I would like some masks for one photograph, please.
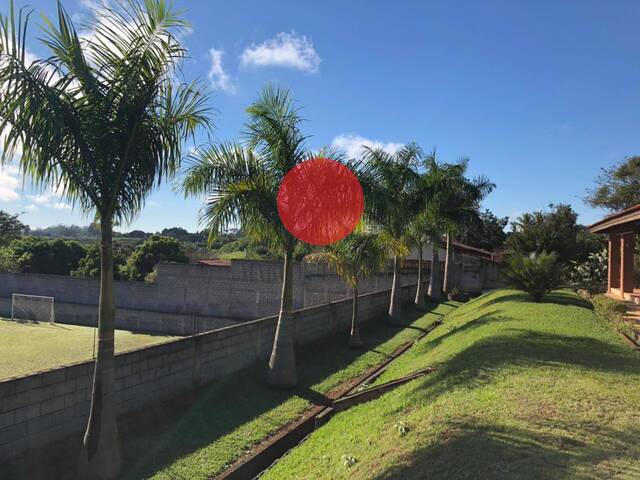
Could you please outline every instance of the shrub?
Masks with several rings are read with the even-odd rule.
[[[569,274],[570,280],[577,288],[586,290],[589,294],[600,293],[604,291],[606,284],[608,261],[608,257],[606,249],[601,251],[589,254],[588,258],[584,261],[579,263],[577,262],[573,263]]]
[[[507,275],[513,283],[515,287],[528,293],[532,298],[534,302],[540,302],[544,295],[556,289],[562,285],[564,273],[564,268],[558,261],[557,254],[544,251],[538,254],[534,253],[527,255],[514,254],[509,257],[507,268]]]
[[[616,330],[633,338],[634,332],[630,322],[623,319],[626,312],[626,305],[621,301],[608,297],[605,295],[595,295],[590,299],[594,308],[594,312],[599,319],[609,324]]]
[[[457,287],[453,287],[447,295],[448,300],[451,301],[460,301],[462,298],[460,289]]]
[[[569,274],[569,279],[573,285],[579,289],[585,290],[591,295],[604,292],[607,281],[608,255],[606,250],[589,254],[586,260],[582,262],[572,262]]]

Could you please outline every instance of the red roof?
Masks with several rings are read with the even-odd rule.
[[[488,260],[495,261],[499,261],[500,257],[500,253],[492,252],[476,247],[475,247],[453,240],[452,243],[454,250],[471,255],[476,256],[482,257]],[[441,244],[442,248],[446,248],[446,241],[443,240]]]

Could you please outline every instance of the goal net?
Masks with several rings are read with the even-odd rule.
[[[12,294],[12,320],[55,323],[54,304],[54,297],[20,294]]]

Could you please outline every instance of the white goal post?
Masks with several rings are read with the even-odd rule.
[[[55,323],[54,301],[54,297],[23,294],[14,294],[12,296],[12,307],[11,320],[26,321]]]

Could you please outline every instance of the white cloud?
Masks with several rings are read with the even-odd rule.
[[[364,146],[372,148],[381,148],[391,154],[395,153],[404,146],[402,143],[392,142],[384,142],[373,140],[358,135],[342,134],[335,137],[332,142],[332,147],[342,151],[350,158],[358,159],[361,158],[364,151]]]
[[[51,189],[36,195],[27,195],[27,197],[31,199],[35,207],[39,206],[61,210],[68,210],[72,208],[72,206],[68,204],[62,199],[63,189],[59,187],[55,189]]]
[[[50,205],[54,208],[60,210],[68,210],[72,209],[72,206],[66,203],[57,203]]]
[[[36,212],[39,210],[37,206],[33,204],[31,204],[25,207],[25,211],[30,212]]]
[[[230,93],[235,94],[237,91],[237,87],[222,66],[222,58],[225,51],[212,48],[209,51],[211,63],[210,69],[208,73],[208,77],[214,88]]]
[[[242,66],[253,66],[257,67],[274,66],[293,68],[298,70],[312,73],[318,71],[321,60],[312,43],[306,36],[300,36],[294,32],[290,33],[283,32],[276,34],[275,38],[267,40],[259,44],[254,44],[244,50],[241,55],[240,60]]]
[[[12,202],[20,199],[19,188],[20,188],[19,171],[17,167],[13,165],[6,165],[2,168],[0,168],[0,202]]]
[[[108,6],[109,2],[105,0],[101,1],[91,0],[80,0],[80,4],[86,8],[94,10],[99,8],[102,6]]]

